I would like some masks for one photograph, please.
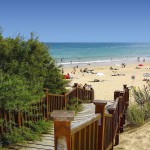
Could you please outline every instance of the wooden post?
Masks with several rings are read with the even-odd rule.
[[[49,119],[49,115],[48,106],[49,105],[48,98],[48,93],[49,89],[48,88],[44,88],[44,90],[43,90],[46,96],[45,105],[46,105],[46,109],[45,113],[46,113],[44,117],[45,117],[46,117],[47,121]],[[43,110],[44,110],[44,109],[43,108]],[[44,118],[44,119],[45,119],[46,118]]]
[[[111,134],[112,138],[112,145],[111,150],[113,150],[114,144],[114,129],[115,131],[114,126],[114,115],[115,109],[113,108],[109,108],[108,110],[110,114],[112,114],[113,117],[112,121],[113,119],[112,124],[112,136]],[[118,142],[119,144],[119,141],[116,140],[119,140],[119,135],[115,135],[118,137],[115,137],[115,143],[117,143]],[[117,142],[116,142],[116,141],[117,141]]]
[[[93,88],[89,89],[91,90],[91,102],[94,102],[94,89]]]
[[[18,127],[21,127],[21,117],[20,110],[17,112],[18,116],[17,114],[18,122]]]
[[[125,94],[125,102],[126,108],[125,106],[126,110],[129,104],[129,90],[127,86],[128,85],[123,85]]]
[[[123,129],[122,130],[123,126],[122,122],[123,114],[123,110],[124,112],[123,108],[124,110],[123,103],[124,103],[123,100],[123,96],[119,96],[119,100],[118,98],[119,102],[119,108],[118,106],[119,115],[119,125],[118,129],[119,127],[118,132],[120,133]]]
[[[100,100],[96,100],[94,101],[95,107],[95,113],[101,113],[102,118],[99,120],[98,129],[98,150],[104,150],[104,144],[105,140],[104,142],[104,136],[105,122],[105,106],[107,103],[107,101]]]
[[[77,100],[78,103],[79,98],[78,100],[79,96],[78,93],[78,83],[74,83],[74,86],[72,87],[76,88],[76,96],[75,96]]]
[[[61,93],[64,95],[64,109],[66,109],[67,103],[66,93],[64,92]]]
[[[116,100],[116,98],[120,96],[120,91],[118,90],[114,92],[114,100]]]
[[[55,150],[71,150],[71,121],[75,119],[74,118],[75,112],[73,111],[60,110],[56,110],[51,113],[51,117],[54,122],[54,132],[55,146]]]
[[[74,86],[72,86],[77,88],[78,87],[78,83],[74,83]]]
[[[46,95],[46,119],[49,120],[49,97],[47,92]]]

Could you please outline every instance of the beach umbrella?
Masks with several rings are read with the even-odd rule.
[[[138,66],[142,67],[143,65],[144,64],[139,64]]]

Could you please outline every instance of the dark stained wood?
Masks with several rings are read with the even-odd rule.
[[[82,150],[86,150],[86,146],[87,136],[87,127],[85,127],[84,130],[84,137],[83,135],[84,138],[83,143],[84,141],[83,146],[84,144],[84,149]]]
[[[78,150],[82,150],[81,147],[81,141],[82,143],[81,138],[81,129],[78,133],[78,142],[79,140],[78,145]]]
[[[98,150],[104,150],[104,136],[105,132],[104,134],[105,124],[105,107],[107,103],[107,101],[97,100],[98,101],[94,101],[95,107],[95,113],[101,113],[102,117],[99,121],[98,128]]]

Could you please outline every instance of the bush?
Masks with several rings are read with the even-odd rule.
[[[136,104],[131,104],[133,105],[129,106],[129,108],[127,112],[127,119],[130,125],[133,126],[139,126],[143,124],[144,122],[145,113],[142,108],[143,107],[141,107]]]
[[[150,118],[150,103],[146,103],[143,108],[145,116],[144,117],[145,121],[146,120]]]
[[[52,125],[52,122],[51,121],[45,122],[44,120],[40,120],[42,121],[39,121],[35,123],[30,123],[30,128],[26,127],[14,128],[10,133],[6,133],[3,135],[2,136],[2,142],[3,146],[17,143],[24,143],[26,141],[32,141],[39,140],[42,133],[49,133],[51,129]]]
[[[137,126],[138,126],[144,123],[144,121],[145,121],[150,118],[150,82],[147,82],[147,86],[143,86],[145,87],[141,90],[140,88],[135,88],[134,86],[133,90],[133,94],[135,102],[136,103],[130,106],[129,107],[127,114],[127,120],[128,120],[130,125]]]
[[[150,83],[148,82],[147,81],[147,86],[143,86],[145,87],[141,90],[140,88],[135,88],[134,86],[133,91],[133,95],[135,100],[138,105],[144,105],[146,103],[150,103]]]
[[[74,99],[70,99],[66,107],[67,110],[71,110],[76,112],[74,113],[76,114],[81,111],[83,110],[83,106],[81,101],[76,98],[72,98]]]

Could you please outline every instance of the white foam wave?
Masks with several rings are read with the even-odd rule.
[[[87,64],[100,63],[105,63],[114,62],[118,62],[122,60],[115,59],[113,60],[102,60],[88,61],[78,61],[66,62],[56,63],[59,65],[65,65],[78,64]]]

